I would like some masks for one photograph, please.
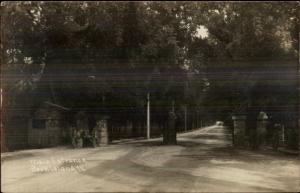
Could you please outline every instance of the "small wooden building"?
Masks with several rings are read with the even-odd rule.
[[[32,116],[29,121],[28,138],[28,142],[29,146],[34,147],[49,147],[56,146],[62,144],[64,139],[68,133],[68,125],[66,121],[66,114],[69,110],[69,109],[59,105],[49,102],[44,102],[41,106],[34,111]]]
[[[28,132],[29,124],[28,120],[30,119],[30,111],[28,106],[23,106],[23,108],[21,108],[9,109],[5,111],[5,115],[10,118],[8,118],[4,119],[1,126],[1,150],[4,151],[11,151],[20,149],[24,149],[28,148]]]

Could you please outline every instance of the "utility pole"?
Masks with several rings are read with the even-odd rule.
[[[187,131],[187,106],[185,104],[185,109],[184,107],[185,113],[185,131]]]
[[[147,139],[150,139],[150,94],[148,91],[147,96]]]

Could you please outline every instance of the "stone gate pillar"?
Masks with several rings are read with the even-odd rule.
[[[235,115],[237,116],[232,116],[233,122],[233,145],[236,147],[244,147],[246,144],[245,129],[246,131],[246,116],[242,115]]]
[[[167,129],[166,127],[163,135],[163,143],[166,145],[176,145],[177,143],[176,130],[175,123],[176,119],[176,115],[175,112],[171,111],[170,110],[168,117],[168,124]]]
[[[260,112],[257,118],[257,130],[256,134],[257,132],[256,138],[257,136],[257,144],[258,148],[261,146],[265,145],[266,143],[267,125],[267,122],[268,118],[267,114],[264,112]]]
[[[108,145],[109,141],[109,136],[108,132],[107,119],[102,119],[101,122],[102,122],[102,126],[100,128],[100,146],[103,145]]]
[[[96,129],[99,131],[97,132],[99,136],[96,137],[99,139],[99,142],[98,142],[100,146],[104,146],[109,144],[109,136],[107,120],[109,118],[103,117],[96,119]]]

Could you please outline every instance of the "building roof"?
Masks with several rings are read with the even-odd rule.
[[[46,101],[43,103],[52,107],[60,109],[60,110],[69,111],[70,109],[57,104],[51,103],[53,102]]]

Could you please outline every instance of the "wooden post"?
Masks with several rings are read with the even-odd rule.
[[[285,146],[285,127],[286,126],[282,125],[282,138],[283,146]]]
[[[150,94],[148,91],[147,98],[147,139],[150,139]]]
[[[175,102],[176,101],[172,100],[172,112],[175,112]]]

